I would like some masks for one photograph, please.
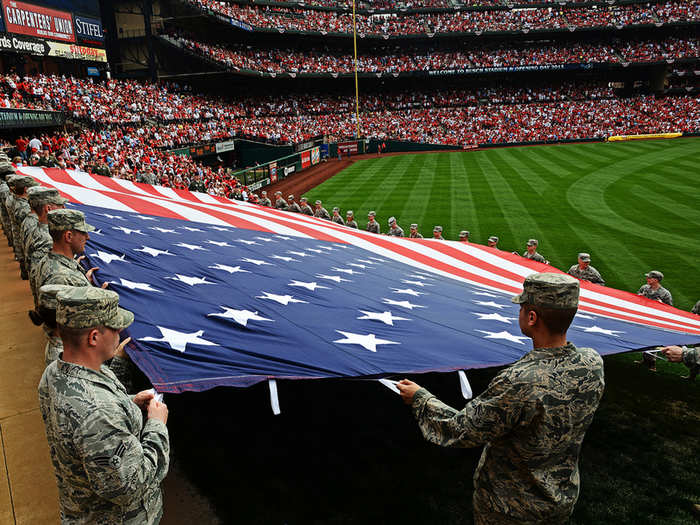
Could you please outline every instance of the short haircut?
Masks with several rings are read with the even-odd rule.
[[[57,328],[56,317],[56,313],[55,309],[52,309],[41,306],[37,307],[37,311],[46,326],[52,330],[54,330]]]
[[[562,309],[545,308],[525,303],[522,306],[526,312],[534,311],[547,329],[553,334],[557,334],[561,335],[565,334],[570,326],[578,308]]]
[[[34,211],[37,215],[41,215],[42,212],[44,207],[48,205],[47,204],[46,202],[43,202],[39,204],[35,204],[35,206],[31,206],[32,211]]]
[[[100,333],[104,333],[105,327],[103,326],[77,329],[64,326],[65,325],[57,325],[59,334],[65,346],[74,347],[80,347],[82,344],[85,338],[92,330],[97,329]]]

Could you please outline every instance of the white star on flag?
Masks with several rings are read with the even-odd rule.
[[[303,282],[294,280],[287,285],[289,286],[302,287],[307,289],[311,291],[315,291],[317,289],[329,289],[331,288],[319,285],[315,282]]]
[[[386,304],[398,306],[412,310],[414,308],[426,308],[424,306],[413,304],[408,301],[397,301],[386,298],[382,298],[382,302]]]
[[[107,213],[98,213],[98,214],[108,218],[108,219],[113,220],[125,220],[122,216],[106,214]]]
[[[286,306],[290,303],[307,303],[309,302],[297,299],[290,295],[278,295],[263,291],[264,296],[256,296],[256,298],[272,300]]]
[[[351,275],[362,275],[362,272],[359,272],[351,269],[341,268],[332,267],[331,270]]]
[[[185,226],[181,226],[181,228],[192,232],[204,232],[201,229],[192,227]]]
[[[297,251],[288,250],[286,253],[288,253],[301,257],[310,257],[312,256],[308,254],[303,252]]]
[[[418,274],[414,273],[412,274],[408,274],[409,278],[410,277],[423,280],[431,278],[420,274]]]
[[[274,235],[275,237],[283,240],[287,240],[288,241],[293,239],[290,237],[285,236],[277,234],[278,235]]]
[[[356,267],[362,269],[367,269],[368,267],[367,265],[363,264],[352,263],[348,263],[348,266],[351,266]]]
[[[91,230],[90,235],[104,235],[101,229],[96,229],[92,231]]]
[[[224,309],[224,312],[207,314],[208,316],[219,317],[230,319],[243,326],[247,326],[247,321],[265,321],[274,322],[273,320],[259,316],[257,311],[253,312],[248,310],[238,310],[222,306],[220,307]]]
[[[334,343],[341,344],[357,344],[372,352],[376,352],[376,345],[401,344],[398,342],[390,341],[377,338],[374,334],[370,333],[365,335],[345,332],[336,329],[336,332],[343,335],[344,339],[335,340]]]
[[[426,295],[425,294],[424,292],[419,292],[411,289],[407,289],[389,288],[394,291],[394,293],[400,294],[404,294],[414,296]]]
[[[501,297],[501,296],[486,292],[476,292],[476,291],[472,293],[475,295],[490,297],[496,298]]]
[[[265,242],[277,242],[273,240],[274,239],[268,238],[257,236],[254,238]]]
[[[324,279],[331,280],[338,283],[345,282],[352,282],[351,280],[345,279],[339,276],[332,275],[318,274],[315,277]]]
[[[355,259],[359,262],[371,265],[375,265],[376,263],[373,261],[365,259]]]
[[[295,261],[293,262],[298,262],[298,260],[291,257],[288,257],[276,255],[272,255],[271,258],[282,260],[286,262],[290,262]]]
[[[166,250],[164,251],[156,249],[151,247],[145,246],[141,247],[143,248],[138,249],[134,249],[134,251],[136,251],[146,253],[152,256],[152,257],[156,257],[159,255],[168,255],[173,256],[175,255]]]
[[[202,284],[216,284],[206,280],[206,277],[201,277],[189,276],[178,274],[176,274],[176,277],[168,277],[168,279],[175,280],[182,282],[191,286]]]
[[[248,258],[241,258],[242,261],[257,265],[257,266],[266,265],[273,265],[263,260],[252,259]]]
[[[135,216],[143,220],[150,221],[156,221],[158,220],[153,217],[141,215],[137,215]]]
[[[328,246],[323,245],[318,247],[321,249],[331,251],[335,251],[335,248]]]
[[[146,283],[134,282],[127,280],[123,278],[120,278],[120,283],[116,281],[112,281],[112,283],[126,287],[133,290],[141,290],[162,293],[162,291],[157,289],[152,288],[150,284]]]
[[[421,287],[429,286],[433,286],[433,285],[425,283],[421,281],[407,280],[401,280],[402,283],[409,284]]]
[[[175,243],[175,246],[186,248],[193,251],[197,250],[204,251],[210,251],[198,245],[194,245],[186,243]]]
[[[248,245],[256,245],[260,244],[258,242],[244,239],[235,239],[236,242],[240,242],[245,244]]]
[[[128,262],[125,259],[125,254],[120,257],[114,254],[104,252],[98,250],[97,253],[90,254],[91,257],[97,258],[103,261],[104,263],[109,264],[115,261],[124,262]]]
[[[210,226],[210,229],[220,231],[228,232],[232,231],[231,228],[227,228],[218,226]]]
[[[178,235],[180,235],[180,233],[172,229],[168,229],[160,227],[151,227],[149,228],[155,231],[158,231],[162,233],[170,233]]]
[[[334,247],[339,248],[345,249],[349,246],[342,244],[338,244],[337,243],[333,244]]]
[[[498,332],[493,332],[481,330],[475,330],[481,333],[488,334],[483,338],[496,339],[502,339],[514,342],[520,344],[524,344],[521,339],[525,340],[529,339],[528,337],[518,336],[513,335],[508,332],[504,331]]]
[[[203,330],[191,333],[180,332],[159,326],[157,326],[162,336],[161,338],[146,337],[140,338],[137,340],[149,342],[165,342],[173,349],[184,353],[187,344],[192,344],[204,346],[219,346],[218,344],[201,338],[204,332]]]
[[[383,263],[387,261],[384,259],[372,256],[369,256],[368,258],[377,262]]]
[[[576,317],[580,317],[580,318],[592,320],[596,319],[594,316],[583,314],[579,312],[577,312],[576,315]]]
[[[486,301],[479,301],[473,300],[473,302],[479,305],[486,306],[488,306],[501,309],[501,308],[505,308],[507,305],[496,303],[492,301],[484,302]]]
[[[207,240],[206,242],[210,244],[215,245],[221,247],[233,247],[233,246],[224,241],[220,241],[222,242],[217,241]]]
[[[140,230],[127,228],[125,227],[114,227],[113,225],[112,229],[117,230],[119,230],[128,235],[132,234],[133,233],[139,235],[146,235],[140,231],[142,230]]]
[[[410,319],[397,316],[393,316],[392,311],[378,312],[374,312],[361,310],[359,311],[366,315],[362,316],[356,318],[362,320],[375,320],[380,321],[388,325],[392,326],[394,325],[393,321],[404,320],[410,320]]]
[[[492,320],[502,322],[507,324],[511,324],[511,320],[515,320],[515,318],[504,317],[498,313],[494,313],[488,314],[484,313],[472,312],[476,315],[479,316],[479,320]]]
[[[621,334],[626,332],[600,328],[595,325],[591,327],[576,327],[578,328],[582,328],[584,332],[593,333],[598,333],[617,337],[620,333]]]
[[[325,253],[323,251],[323,250],[316,249],[312,248],[306,248],[307,251],[313,252],[319,254]]]
[[[209,266],[209,268],[218,270],[222,270],[227,272],[231,274],[236,273],[251,273],[250,271],[243,269],[239,266],[230,266],[217,263],[216,265]]]

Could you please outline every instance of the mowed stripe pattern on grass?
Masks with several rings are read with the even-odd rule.
[[[395,215],[407,234],[410,223],[418,223],[420,233],[431,237],[433,225],[442,225],[446,239],[456,239],[460,230],[470,230],[472,242],[485,243],[489,235],[499,235],[501,249],[523,251],[527,238],[539,238],[541,252],[553,265],[565,270],[576,261],[576,253],[583,251],[591,252],[594,266],[599,269],[610,286],[635,292],[644,282],[643,274],[654,268],[665,273],[664,285],[673,293],[675,306],[688,310],[700,297],[700,281],[695,277],[700,261],[700,185],[697,180],[697,160],[700,156],[700,140],[694,137],[674,140],[522,147],[476,151],[383,157],[361,160],[305,195],[311,200],[321,199],[326,207],[339,206],[343,212],[353,209],[360,227],[365,228],[367,211],[375,210],[383,231],[388,230],[387,218]]]

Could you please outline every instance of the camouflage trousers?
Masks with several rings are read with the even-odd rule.
[[[476,510],[474,512],[474,525],[562,525],[568,522],[568,519],[561,520],[529,521],[525,521],[521,519],[513,519],[503,514],[492,512],[480,512]]]

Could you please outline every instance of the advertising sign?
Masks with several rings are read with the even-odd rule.
[[[272,182],[276,182],[277,180],[277,162],[273,162],[269,164],[269,172],[270,178]]]
[[[62,126],[65,122],[65,115],[63,112],[43,111],[8,109],[2,108],[0,111],[0,129],[28,128],[48,126]]]
[[[311,164],[311,157],[310,150],[308,150],[301,153],[301,168],[304,169],[308,168]]]
[[[68,42],[76,42],[73,22],[71,14],[66,12],[11,0],[2,0],[3,12],[7,32]]]
[[[69,59],[74,59],[98,62],[107,62],[106,51],[103,49],[83,46],[75,44],[68,44],[56,42],[46,42],[50,49],[47,55]]]
[[[355,140],[351,142],[339,142],[337,145],[338,149],[341,153],[346,155],[351,154],[358,154],[358,144]]]
[[[216,153],[220,153],[234,150],[235,142],[236,141],[230,140],[222,142],[216,144]]]
[[[320,160],[320,147],[316,147],[312,149],[311,150],[311,164],[314,165],[318,164]]]
[[[79,15],[74,15],[74,26],[76,35],[79,42],[104,46],[105,39],[101,21],[95,18]]]

